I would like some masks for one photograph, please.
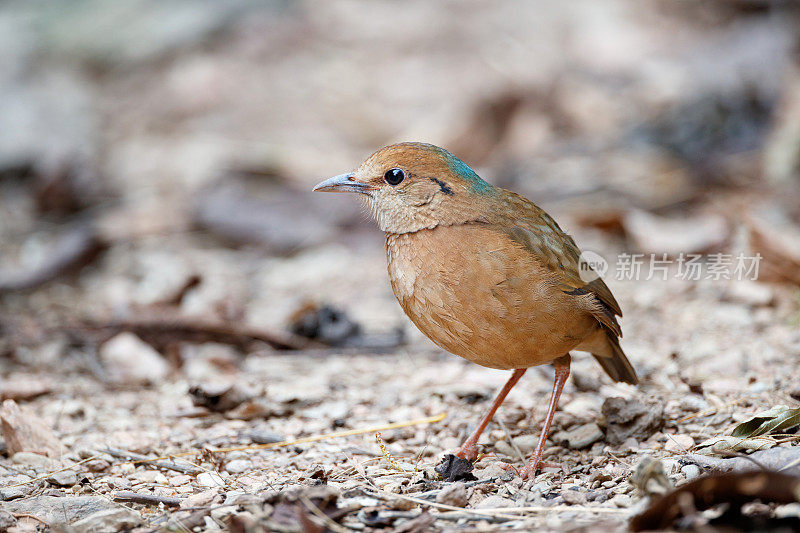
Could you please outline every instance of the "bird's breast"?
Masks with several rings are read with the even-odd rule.
[[[444,349],[482,365],[494,368],[523,368],[549,362],[576,346],[594,327],[594,322],[575,306],[572,298],[560,291],[549,273],[536,258],[502,234],[475,224],[440,227],[404,234],[387,234],[386,241],[389,277],[394,293],[407,315],[423,333]]]

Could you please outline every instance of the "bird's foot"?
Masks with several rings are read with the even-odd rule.
[[[466,440],[462,445],[455,453],[457,457],[467,460],[471,462],[475,462],[479,456],[479,452],[476,443],[470,440]]]

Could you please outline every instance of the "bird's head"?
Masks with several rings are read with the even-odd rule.
[[[496,193],[496,189],[477,175],[469,166],[447,151],[431,144],[409,142],[387,146],[377,151],[364,161],[354,172],[333,177],[316,185],[314,191],[359,193],[382,230],[391,233],[406,233],[443,225],[452,225],[478,220],[487,200]]]

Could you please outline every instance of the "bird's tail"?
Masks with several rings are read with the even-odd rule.
[[[620,346],[618,338],[612,332],[606,332],[605,339],[605,345],[602,350],[592,351],[592,354],[609,376],[616,382],[623,382],[631,384],[638,384],[638,378],[634,369]]]

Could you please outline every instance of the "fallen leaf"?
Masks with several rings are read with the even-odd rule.
[[[784,432],[795,427],[800,426],[800,407],[796,408],[790,408],[784,405],[779,405],[768,410],[757,414],[748,420],[737,425],[731,434],[735,437],[750,437],[768,434],[774,432]]]
[[[435,467],[435,471],[441,475],[444,481],[450,482],[459,481],[470,481],[478,479],[471,473],[474,467],[470,461],[458,457],[452,454],[446,454],[441,463]]]
[[[730,436],[718,436],[707,440],[697,445],[698,448],[703,448],[710,447],[712,451],[718,453],[723,452],[750,451],[768,449],[773,447],[778,444],[774,439],[765,437],[745,438]]]
[[[742,505],[757,500],[766,503],[788,504],[796,502],[800,491],[800,478],[774,472],[749,472],[747,473],[725,474],[698,478],[655,500],[641,513],[633,517],[629,526],[631,531],[658,530],[672,529],[679,525],[678,529],[701,527],[713,522],[719,524],[733,522],[738,530],[749,530],[744,524],[746,518],[741,515]],[[724,505],[722,514],[711,520],[699,511]],[[770,530],[770,528],[758,528],[762,530]]]

